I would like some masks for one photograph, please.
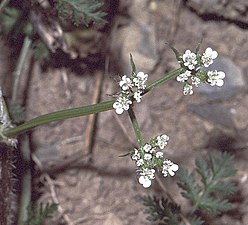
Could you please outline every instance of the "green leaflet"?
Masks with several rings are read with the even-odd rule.
[[[141,199],[142,203],[146,208],[144,211],[145,214],[149,214],[146,219],[150,221],[157,222],[161,222],[158,224],[165,225],[167,224],[172,225],[178,225],[180,220],[178,215],[180,211],[180,206],[167,200],[162,197],[163,198],[158,198],[154,196],[143,196]]]
[[[58,0],[56,3],[56,9],[58,10],[58,14],[60,18],[67,19],[71,19],[76,26],[83,24],[87,26],[92,22],[99,24],[104,24],[107,22],[102,18],[107,14],[105,13],[100,11],[100,10],[103,5],[103,3],[97,1],[87,0]]]
[[[50,218],[57,210],[57,204],[51,203],[53,204],[48,203],[44,205],[41,202],[41,204],[37,206],[38,205],[29,206],[27,210],[28,210],[28,216],[27,220],[23,222],[23,225],[40,225],[44,223],[45,219]]]
[[[181,167],[178,176],[179,180],[178,184],[183,190],[182,195],[186,198],[192,203],[193,207],[192,213],[193,212],[198,209],[208,212],[217,214],[228,210],[231,205],[225,197],[235,192],[238,188],[233,184],[223,179],[235,175],[235,170],[233,166],[232,158],[229,154],[225,153],[220,153],[213,155],[211,153],[206,161],[198,159],[195,161],[196,167],[195,171],[191,173]],[[200,182],[196,182],[195,174],[197,173],[201,178]]]

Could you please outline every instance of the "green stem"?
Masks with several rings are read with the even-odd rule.
[[[30,160],[31,162],[30,156],[31,152],[29,144],[29,138],[26,134],[21,137],[19,150],[20,149],[21,150],[23,159],[22,161],[22,165],[23,165],[25,169],[23,172],[21,182],[21,189],[20,202],[18,220],[18,225],[22,225],[24,220],[25,221],[26,221],[28,217],[28,206],[30,206],[32,189],[31,188],[31,179],[32,181],[31,174],[31,165]]]
[[[131,106],[128,111],[129,116],[131,120],[132,125],[134,130],[137,141],[137,142],[139,146],[140,147],[144,145],[144,141],[142,135],[139,125],[134,112]]]
[[[26,122],[23,124],[13,128],[9,128],[3,131],[3,134],[8,137],[12,137],[25,132],[40,125],[43,125],[48,123],[77,117],[84,116],[110,110],[113,109],[113,105],[114,101],[108,101],[106,102],[102,102],[102,103],[85,106],[77,108],[63,110],[39,116]]]
[[[93,114],[106,111],[113,109],[113,105],[114,101],[107,101],[109,102],[104,102],[97,104],[86,106],[85,106],[78,108],[68,109],[51,113],[40,116],[30,120],[30,121],[25,122],[25,123],[14,128],[8,128],[3,131],[3,134],[8,137],[13,137],[17,135],[25,132],[31,129],[40,125],[43,125],[48,123],[62,120],[76,117],[85,116],[91,114]],[[179,69],[173,71],[169,73],[165,76],[156,81],[149,85],[147,87],[144,94],[148,93],[150,91],[156,87],[157,87],[163,84],[167,81],[175,77],[181,73],[182,73],[183,69],[179,67]]]
[[[13,74],[14,76],[14,82],[12,94],[12,102],[16,102],[16,101],[18,94],[18,89],[21,73],[25,63],[27,55],[31,45],[32,41],[27,35],[24,40],[24,42],[21,51],[20,56],[18,60],[17,66]]]
[[[146,87],[146,89],[145,93],[149,92],[150,91],[156,87],[157,87],[163,84],[169,80],[177,76],[183,72],[185,70],[181,68],[180,68],[178,69],[177,69],[169,73],[165,76],[159,79]]]

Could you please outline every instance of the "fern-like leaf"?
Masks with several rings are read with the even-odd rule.
[[[178,177],[180,182],[178,184],[184,191],[183,193],[182,191],[182,196],[192,201],[192,202],[196,202],[201,191],[200,185],[196,184],[195,178],[193,173],[189,173],[186,169],[182,168],[180,168],[180,169],[178,172]]]
[[[174,203],[170,202],[166,199],[162,198],[156,198],[154,195],[153,197],[149,196],[145,196],[141,199],[143,204],[146,208],[144,211],[145,214],[149,214],[149,215],[146,219],[150,221],[157,222],[161,222],[158,224],[163,225],[178,225],[179,223],[179,217],[178,215],[180,211],[180,206]]]
[[[231,205],[225,197],[230,194],[234,193],[237,189],[234,184],[226,181],[225,178],[235,175],[235,170],[233,166],[232,157],[226,153],[222,153],[220,154],[210,155],[206,161],[197,159],[195,163],[196,165],[196,171],[201,178],[201,183],[197,183],[193,172],[189,173],[186,169],[181,168],[178,174],[179,181],[178,185],[185,191],[182,193],[183,197],[184,197],[190,200],[193,206],[193,212],[197,209],[212,213],[220,213],[226,211],[230,209]]]
[[[204,222],[202,219],[196,216],[192,216],[194,217],[190,220],[190,224],[193,225],[202,225]]]
[[[229,208],[230,210],[231,204],[225,199],[223,200],[207,196],[202,198],[201,199],[201,200],[199,204],[198,203],[198,208],[207,212],[216,214],[227,211]]]
[[[102,18],[107,14],[99,10],[103,7],[103,3],[93,0],[57,0],[56,7],[57,8],[59,17],[63,19],[68,19],[72,20],[74,24],[78,26],[79,25],[83,24],[87,26],[89,23],[93,22],[99,24],[104,24],[107,22]]]
[[[38,206],[29,206],[28,209],[28,216],[27,220],[22,224],[24,225],[40,225],[44,223],[45,219],[50,218],[57,210],[57,204],[52,203],[52,204],[47,203],[44,207],[43,204],[41,204]]]

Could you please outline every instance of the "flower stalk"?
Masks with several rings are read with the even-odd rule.
[[[20,134],[28,131],[38,126],[47,124],[51,122],[54,122],[71,118],[79,117],[111,110],[113,109],[113,105],[114,101],[107,101],[105,102],[104,102],[92,105],[85,106],[77,108],[68,109],[50,113],[43,115],[39,116],[24,123],[16,127],[12,128],[5,128],[3,131],[3,135],[7,137],[14,137]],[[144,92],[144,94],[148,93],[148,92],[157,87],[163,84],[169,80],[177,76],[182,72],[182,68],[179,68],[169,73],[163,77],[154,82],[147,86]]]
[[[28,131],[38,126],[46,124],[53,122],[67,119],[72,118],[89,115],[92,114],[110,110],[114,108],[112,106],[114,101],[106,101],[108,102],[103,102],[98,104],[94,104],[92,105],[69,109],[58,111],[43,115],[40,116],[30,120],[16,127],[12,128],[8,128],[4,129],[3,134],[8,137],[13,137],[20,134]]]
[[[131,106],[128,111],[129,116],[131,120],[132,125],[134,130],[138,145],[140,148],[143,144],[144,146],[144,139],[143,139],[141,131],[137,120],[134,112]]]

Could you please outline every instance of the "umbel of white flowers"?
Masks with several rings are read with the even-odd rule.
[[[193,86],[198,87],[198,86],[201,82],[206,83],[212,86],[217,86],[221,87],[224,83],[223,79],[225,78],[225,73],[221,71],[214,70],[214,71],[209,70],[209,71],[204,70],[204,68],[206,68],[210,66],[213,62],[213,60],[217,58],[218,54],[215,50],[214,52],[209,46],[202,55],[198,53],[194,53],[187,49],[183,55],[179,57],[179,62],[181,65],[185,70],[182,74],[178,75],[176,79],[177,79],[178,82],[183,82],[184,84],[183,91],[184,95],[192,95],[193,93]]]
[[[137,149],[134,149],[132,153],[131,154],[131,158],[136,164],[137,168],[137,172],[139,175],[139,183],[143,185],[144,188],[147,188],[151,186],[153,178],[154,180],[155,178],[155,174],[156,170],[159,171],[166,177],[169,175],[174,176],[176,171],[179,169],[179,166],[168,159],[163,160],[163,152],[160,150],[164,149],[167,144],[169,140],[169,138],[167,135],[163,134],[163,135],[156,136],[156,137],[150,140],[150,142],[145,144],[141,147]]]
[[[122,78],[119,82],[119,85],[121,89],[120,93],[117,96],[117,98],[113,105],[113,107],[115,110],[117,114],[121,114],[129,109],[129,105],[133,104],[132,103],[132,99],[137,101],[137,103],[141,102],[142,94],[146,87],[146,82],[148,78],[148,75],[142,72],[138,72],[136,75],[136,73],[132,73],[131,77],[127,77],[126,75],[122,76]]]

